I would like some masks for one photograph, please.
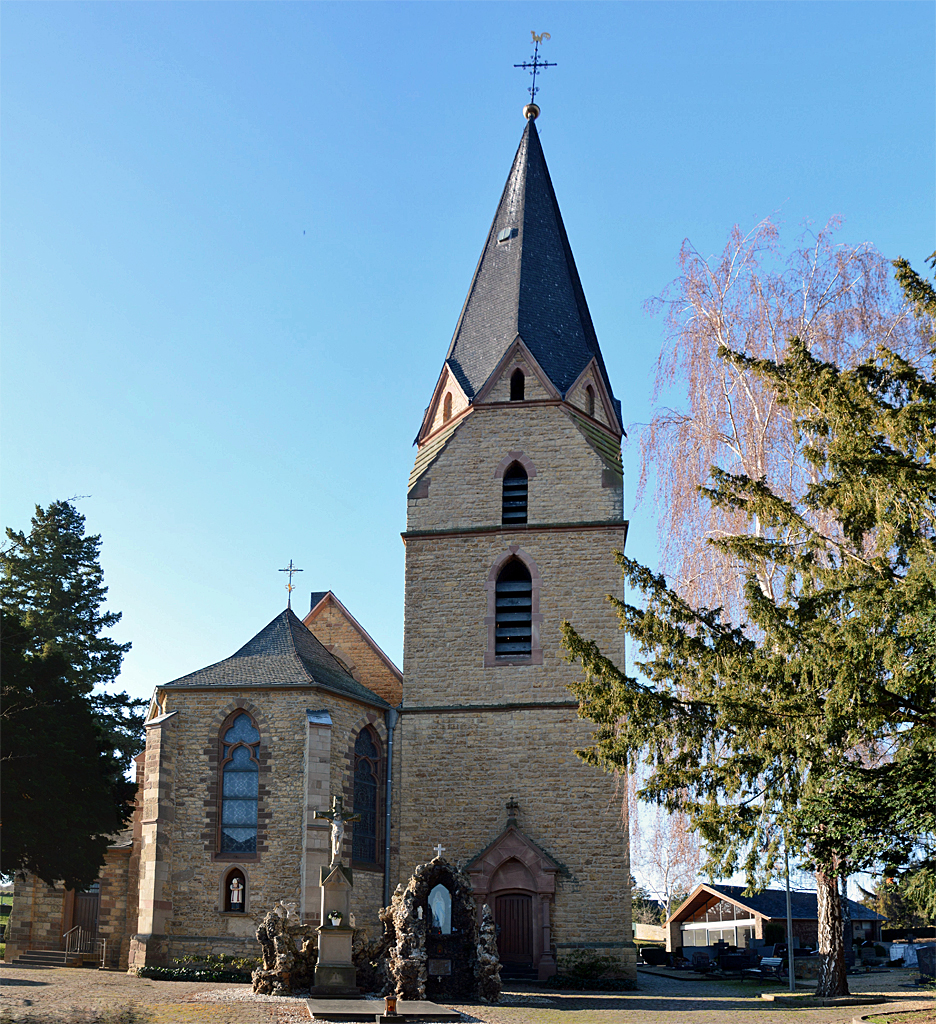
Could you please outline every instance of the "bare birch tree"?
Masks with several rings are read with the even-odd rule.
[[[736,226],[720,254],[706,258],[686,239],[679,254],[681,274],[649,308],[665,313],[665,340],[657,363],[653,402],[670,404],[659,409],[641,436],[641,467],[637,501],[651,488],[657,513],[661,570],[690,605],[722,606],[726,618],[737,621],[742,595],[742,573],[709,539],[751,534],[746,515],[713,505],[699,491],[714,464],[729,473],[766,480],[777,495],[792,498],[814,479],[793,432],[789,409],[779,404],[772,390],[743,367],[717,357],[720,346],[780,362],[791,337],[799,337],[816,356],[841,367],[854,366],[881,345],[911,357],[926,350],[926,333],[893,280],[893,267],[871,244],[836,244],[837,219],[815,234],[805,234],[794,251],[784,256],[778,227],[768,218],[746,233]],[[759,583],[771,597],[780,583],[775,570],[765,563],[760,568]]]

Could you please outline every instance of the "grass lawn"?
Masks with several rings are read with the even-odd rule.
[[[870,1024],[936,1024],[936,1009],[922,1009],[899,1012],[878,1014],[865,1018]]]

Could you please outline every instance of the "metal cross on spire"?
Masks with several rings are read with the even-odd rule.
[[[288,568],[286,567],[277,571],[289,573],[288,578],[289,581],[286,586],[288,594],[288,603],[287,607],[291,609],[291,593],[294,588],[292,581],[293,575],[304,570],[295,567],[291,558]]]
[[[530,106],[535,107],[535,97],[538,90],[536,83],[537,72],[543,68],[556,66],[557,64],[539,60],[538,51],[540,43],[550,39],[550,35],[547,31],[537,35],[534,30],[530,32],[534,43],[534,53],[528,61],[520,64],[515,64],[514,67],[529,69],[532,76],[532,82],[530,88]],[[540,112],[537,107],[536,113]]]

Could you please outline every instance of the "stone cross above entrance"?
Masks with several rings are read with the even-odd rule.
[[[315,818],[329,820],[331,828],[331,854],[330,867],[334,867],[340,864],[343,839],[346,823],[360,820],[360,814],[347,813],[343,809],[343,801],[341,796],[335,796],[332,801],[332,811],[316,812]]]
[[[437,858],[441,858],[442,853],[447,849],[439,843],[435,848],[436,856]]]

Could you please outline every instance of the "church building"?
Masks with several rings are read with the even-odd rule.
[[[491,905],[503,963],[546,979],[564,955],[581,948],[612,957],[633,974],[627,829],[617,781],[575,757],[591,733],[567,687],[580,670],[565,661],[560,626],[567,619],[615,660],[623,658],[623,635],[606,595],[622,591],[612,550],[624,548],[622,424],[541,147],[533,104],[436,386],[417,434],[415,463],[407,486],[404,665],[401,673],[332,591],[315,592],[304,619],[288,607],[230,657],[156,688],[146,725],[146,749],[137,760],[138,798],[131,827],[110,850],[95,893],[62,893],[31,877],[17,884],[6,959],[31,950],[61,950],[66,933],[107,941],[109,966],[166,965],[188,953],[256,954],[255,925],[280,900],[296,903],[303,922],[318,925],[321,868],[329,861],[329,822],[315,818],[338,796],[359,819],[346,829],[344,858],[353,871],[352,924],[376,937],[379,913],[399,883],[438,852],[470,874],[478,904]]]

